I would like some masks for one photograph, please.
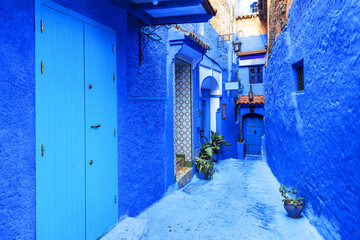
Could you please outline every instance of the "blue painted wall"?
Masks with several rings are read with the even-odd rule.
[[[241,37],[240,40],[242,44],[241,47],[241,52],[264,50],[264,47],[267,43],[267,35],[265,34],[263,35],[256,35],[245,37]],[[243,94],[248,94],[248,93],[250,89],[250,82],[249,67],[251,66],[246,66],[242,67],[239,67],[238,72],[241,82],[244,85]],[[252,89],[255,95],[259,94],[263,95],[263,84],[256,83],[258,84],[252,84]],[[263,81],[265,81],[265,68],[263,68]]]
[[[150,41],[143,54],[145,59],[139,67],[138,50],[138,29],[137,20],[131,16],[127,17],[125,12],[110,1],[82,1],[78,2],[61,0],[56,1],[92,19],[112,28],[117,31],[118,102],[118,114],[119,184],[119,216],[127,215],[135,216],[147,207],[161,198],[168,186],[174,183],[174,179],[172,155],[172,145],[166,148],[170,130],[166,118],[172,109],[167,108],[168,96],[168,83],[166,79],[166,65],[167,47],[164,43]],[[166,42],[167,31],[160,29],[157,33],[161,35]]]
[[[172,158],[173,147],[168,142],[170,130],[172,132],[172,118],[170,122],[168,115],[173,113],[168,104],[172,100],[168,95],[168,83],[166,77],[166,66],[167,46],[162,42],[154,42],[150,41],[143,54],[145,58],[143,65],[139,66],[138,30],[137,19],[127,15],[125,11],[115,5],[110,1],[86,1],[54,0],[54,1],[116,30],[117,34],[117,63],[118,95],[118,143],[119,157],[118,161],[119,171],[119,217],[124,215],[135,216],[153,203],[160,199],[170,185],[174,183],[174,166]],[[167,38],[167,30],[162,29],[156,32],[163,37],[164,43]]]
[[[360,171],[360,120],[360,112],[358,108],[360,101],[360,82],[359,78],[360,64],[360,19],[360,2],[347,0],[331,1],[309,0],[303,1],[295,0],[290,10],[289,24],[275,41],[267,68],[267,78],[265,84],[265,121],[268,162],[273,172],[282,184],[298,188],[302,196],[306,198],[306,207],[305,212],[312,222],[326,239],[360,239],[359,218],[360,206],[358,202]],[[296,93],[296,81],[292,65],[302,59],[304,60],[305,89],[304,93]]]
[[[12,1],[0,1],[0,110],[0,223],[0,239],[35,239],[35,234],[35,165],[35,70],[34,61],[35,57],[34,4],[33,0],[25,1],[16,0]]]
[[[265,45],[267,45],[267,34],[264,34],[260,35],[253,35],[245,37],[240,37],[241,47],[241,52],[255,51],[259,50],[263,50]]]
[[[126,214],[134,216],[156,201],[160,199],[170,185],[174,183],[174,172],[172,140],[172,117],[172,97],[169,93],[170,87],[166,77],[166,64],[167,48],[166,44],[150,42],[144,53],[145,59],[143,66],[139,67],[138,62],[138,32],[135,19],[128,18],[126,12],[119,8],[110,1],[55,0],[54,1],[105,25],[117,30],[117,60],[119,167],[119,216]],[[2,56],[0,60],[0,111],[4,114],[0,114],[0,158],[2,162],[0,169],[0,239],[34,239],[36,218],[35,213],[35,98],[35,51],[34,14],[35,2],[2,1],[0,8],[0,49]],[[166,42],[167,31],[161,33]]]
[[[168,30],[159,30],[158,34],[163,37],[163,42],[150,42],[144,52],[145,59],[142,66],[138,66],[138,37],[137,20],[129,16],[110,1],[76,0],[53,0],[57,3],[116,30],[117,34],[117,72],[118,104],[119,200],[119,216],[127,215],[134,216],[161,198],[170,185],[174,184],[173,139],[173,106],[172,79],[166,78],[168,46],[166,44]],[[0,8],[0,49],[2,56],[0,60],[0,111],[5,114],[0,114],[0,158],[2,162],[0,169],[0,238],[9,239],[34,239],[36,230],[35,201],[35,89],[35,35],[34,14],[35,2],[2,1]],[[213,48],[208,53],[223,69],[227,68],[228,61],[218,57],[223,53],[227,54],[228,46],[220,50],[216,48],[217,34],[208,22],[203,41]],[[236,155],[236,140],[230,127],[223,133],[226,139],[233,144],[231,154]],[[228,119],[231,119],[232,106],[228,106]],[[198,92],[199,86],[194,86],[194,94]],[[227,80],[227,75],[223,74],[223,81]],[[195,132],[194,138],[199,139]]]
[[[236,124],[235,119],[235,104],[234,99],[236,96],[237,91],[226,91],[223,86],[223,93],[222,97],[220,101],[221,130],[221,134],[227,142],[231,144],[230,148],[230,152],[224,148],[222,149],[223,155],[219,159],[237,158],[237,142],[239,130],[238,124]],[[235,73],[236,69],[235,64],[232,64],[231,72],[223,71],[223,83],[227,82],[228,74],[231,74],[231,81],[237,81]],[[222,110],[221,108],[223,103],[226,103],[227,118],[222,120]]]

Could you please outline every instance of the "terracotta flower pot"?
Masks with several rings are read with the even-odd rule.
[[[290,202],[285,201],[284,203],[284,207],[287,212],[289,216],[289,217],[294,218],[300,218],[301,216],[301,214],[304,208],[304,205],[302,204],[300,204],[296,206],[292,204],[288,203]]]

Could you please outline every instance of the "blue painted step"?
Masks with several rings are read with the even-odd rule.
[[[144,219],[139,219],[135,218],[127,217],[116,225],[113,229],[108,232],[105,236],[100,239],[103,240],[117,240],[121,239],[124,240],[142,240],[147,239],[149,229],[148,226],[148,220]]]

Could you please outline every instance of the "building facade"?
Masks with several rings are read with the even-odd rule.
[[[264,90],[266,100],[265,109],[266,152],[268,162],[273,172],[282,184],[296,187],[306,199],[306,214],[310,221],[326,239],[360,239],[359,221],[354,213],[359,211],[356,194],[359,190],[359,153],[360,149],[359,134],[359,112],[357,108],[359,101],[359,72],[360,61],[359,54],[360,38],[358,29],[359,25],[360,3],[352,1],[338,1],[334,2],[316,1],[287,1],[271,1],[269,8],[269,47]]]
[[[143,26],[138,16],[122,5],[125,1],[100,1],[34,0],[25,2],[17,1],[1,1],[0,16],[0,47],[2,54],[0,71],[1,85],[0,89],[1,111],[0,157],[3,163],[0,169],[1,196],[0,201],[0,235],[2,239],[73,239],[98,238],[124,216],[135,216],[160,199],[167,192],[186,184],[193,172],[191,162],[199,150],[201,132],[219,131],[222,123],[216,120],[216,115],[223,100],[223,82],[228,81],[234,56],[230,43],[225,43],[222,49],[217,48],[219,34],[208,20],[215,13],[209,2],[196,10],[199,18],[191,21],[204,22],[185,25],[177,16],[170,19],[179,25],[160,25],[164,19],[159,12],[152,12],[153,21],[160,24],[154,28]],[[181,166],[188,166],[184,181],[177,180],[177,155],[185,155]],[[207,114],[201,104],[203,99],[208,99]],[[201,129],[201,118],[208,128]],[[234,149],[230,154],[237,154],[233,144]]]

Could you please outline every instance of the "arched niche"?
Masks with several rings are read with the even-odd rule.
[[[220,106],[219,91],[220,87],[217,80],[213,77],[212,76],[208,76],[201,82],[200,91],[201,95],[200,95],[202,100],[206,102],[206,107],[208,110],[208,114],[205,116],[209,119],[205,120],[210,122],[209,123],[210,128],[205,132],[210,132],[210,130],[216,132],[216,113]]]

